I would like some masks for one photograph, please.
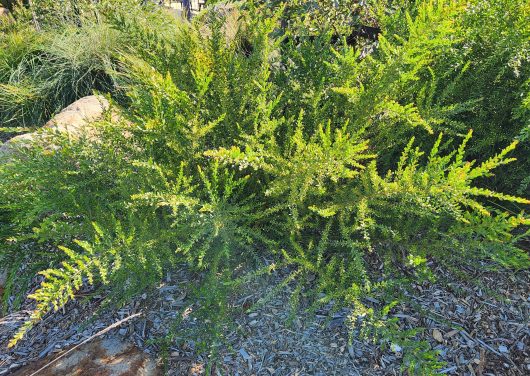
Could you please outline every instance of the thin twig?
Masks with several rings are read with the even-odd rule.
[[[507,360],[508,361],[517,368],[517,365],[513,362],[511,358],[507,356],[507,355],[497,351],[491,346],[486,343],[482,340],[478,338],[474,338],[469,335],[465,330],[461,330],[460,333],[461,333],[470,340],[478,344],[482,347],[485,348],[495,354]]]
[[[133,318],[140,316],[142,312],[137,313],[129,316],[105,328],[86,339],[66,352],[55,359],[51,361],[33,373],[29,376],[34,376],[54,363],[60,359],[64,357],[81,346],[87,343],[93,339],[97,337],[106,333],[112,329]]]

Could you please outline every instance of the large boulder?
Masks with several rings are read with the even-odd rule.
[[[79,134],[86,130],[88,124],[101,118],[105,111],[109,109],[109,103],[107,99],[101,96],[92,95],[92,96],[83,97],[65,108],[58,114],[52,118],[49,122],[45,124],[44,128],[60,132],[64,132],[74,136]]]
[[[80,99],[65,108],[44,125],[43,129],[32,133],[23,134],[12,138],[0,146],[0,157],[11,155],[13,151],[25,148],[30,147],[33,142],[44,139],[47,134],[56,132],[66,134],[70,137],[77,138],[84,134],[85,135],[93,132],[93,128],[89,126],[92,122],[102,118],[104,113],[109,109],[109,103],[107,99],[101,96],[92,95]]]

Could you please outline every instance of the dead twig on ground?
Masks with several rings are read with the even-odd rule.
[[[96,333],[75,346],[48,363],[30,375],[30,376],[34,376],[48,367],[52,364],[56,362],[81,346],[87,343],[93,339],[108,332],[109,331],[119,326],[125,322],[130,320],[141,315],[143,313],[141,312],[134,314],[129,316],[121,320],[120,320]]]

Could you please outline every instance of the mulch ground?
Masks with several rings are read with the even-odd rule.
[[[166,346],[155,340],[183,329],[201,328],[201,323],[186,314],[197,306],[187,294],[194,278],[182,270],[172,274],[157,288],[138,297],[120,309],[106,309],[100,312],[104,295],[95,295],[89,289],[80,291],[78,300],[70,303],[63,309],[49,315],[40,323],[13,349],[6,349],[7,341],[28,316],[33,304],[30,300],[23,303],[23,309],[9,314],[0,320],[0,376],[23,370],[25,366],[59,354],[122,319],[139,312],[141,315],[106,333],[103,337],[113,337],[135,343],[138,348],[153,357],[164,360],[168,375],[200,375],[209,372],[214,375],[393,375],[402,374],[403,355],[399,346],[388,346],[383,350],[380,343],[359,339],[348,325],[351,310],[346,308],[336,311],[330,306],[317,311],[316,315],[304,313],[306,302],[302,301],[300,310],[293,317],[289,304],[290,290],[289,286],[265,304],[256,309],[245,310],[266,295],[282,278],[282,271],[255,281],[247,290],[252,294],[234,297],[231,305],[241,308],[232,325],[226,328],[224,342],[217,350],[217,362],[210,368],[211,358],[200,354],[200,344],[183,337]],[[440,352],[439,359],[447,362],[440,374],[459,375],[530,375],[530,307],[529,270],[514,274],[492,273],[480,275],[482,285],[473,287],[445,275],[448,283],[415,285],[407,302],[394,307],[390,314],[397,318],[401,329],[424,328],[418,339],[423,339]],[[176,318],[180,318],[180,326],[176,326]]]

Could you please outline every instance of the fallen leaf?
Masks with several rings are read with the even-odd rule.
[[[439,342],[443,342],[443,336],[441,332],[437,329],[434,329],[432,333],[432,335],[435,340]]]

